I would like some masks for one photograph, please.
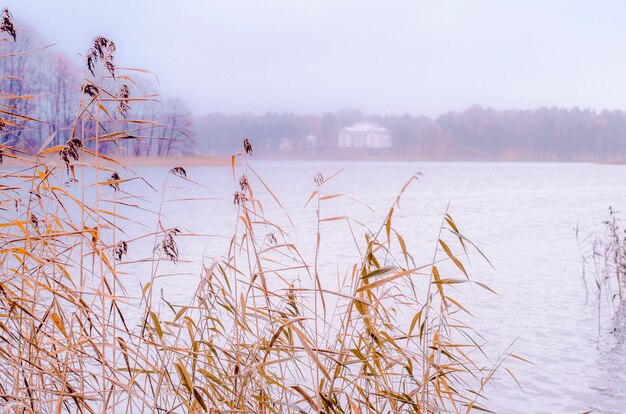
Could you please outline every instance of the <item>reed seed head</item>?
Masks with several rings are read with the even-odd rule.
[[[76,138],[71,138],[63,147],[59,153],[66,165],[66,168],[69,170],[71,164],[71,160],[78,161],[79,157],[79,151],[82,147],[82,142]]]
[[[114,181],[109,184],[110,188],[111,186],[114,190],[118,191],[120,189],[119,182],[117,182],[121,179],[118,173],[117,172],[113,172],[113,173],[111,176],[109,181]]]
[[[99,36],[94,39],[92,47],[87,51],[87,66],[92,75],[95,76],[95,63],[100,60],[103,61],[106,69],[110,73],[113,78],[115,78],[114,54],[116,47],[114,42],[102,36]]]
[[[82,92],[85,94],[89,95],[90,97],[94,97],[98,95],[99,91],[99,87],[95,85],[90,83],[88,84],[84,84],[82,87]]]
[[[272,245],[273,245],[277,244],[277,240],[275,236],[272,232],[271,232],[266,235],[266,239],[267,238],[269,244]]]
[[[16,33],[13,21],[13,17],[8,8],[4,8],[2,12],[0,27],[0,31],[9,34],[13,39],[15,43],[16,40]]]
[[[247,200],[247,198],[244,193],[240,191],[236,191],[234,194],[234,197],[233,204],[238,205],[240,205],[246,202]]]
[[[118,243],[117,243],[114,248],[114,257],[119,261],[121,261],[123,255],[127,255],[128,249],[128,245],[126,241],[122,241]]]
[[[178,234],[182,232],[177,228],[173,228],[166,231],[165,235],[161,243],[157,248],[164,253],[173,263],[177,263],[179,256],[179,251],[176,243],[174,237]]]
[[[69,188],[72,183],[76,184],[76,183],[80,182],[75,178],[73,177],[69,177],[63,184],[64,188]]]
[[[244,151],[247,154],[252,155],[253,150],[252,147],[252,146],[248,138],[245,138],[243,143]]]
[[[117,95],[118,101],[118,112],[124,117],[130,108],[129,104],[130,92],[129,85],[123,84],[120,89]]]
[[[186,170],[182,167],[178,166],[173,168],[169,171],[170,174],[184,178],[188,177],[187,176]]]
[[[323,184],[324,180],[323,174],[319,173],[314,177],[314,181],[318,186]]]
[[[37,228],[39,224],[39,220],[35,214],[31,212],[30,215],[30,222]]]
[[[239,185],[242,192],[245,192],[249,187],[249,182],[247,177],[245,174],[241,176],[239,180]]]

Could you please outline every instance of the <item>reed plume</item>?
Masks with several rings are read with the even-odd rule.
[[[432,262],[416,264],[401,231],[392,223],[402,196],[418,175],[403,185],[380,227],[355,232],[356,219],[327,215],[327,205],[349,198],[326,190],[335,175],[317,175],[307,203],[313,205],[317,229],[310,241],[316,250],[312,258],[303,253],[289,232],[268,217],[280,213],[292,220],[279,199],[248,160],[253,146],[246,137],[241,154],[233,155],[233,229],[228,248],[207,262],[188,256],[183,241],[195,235],[175,225],[166,225],[165,203],[178,201],[168,198],[173,177],[189,186],[196,185],[182,166],[175,166],[165,175],[157,209],[119,185],[133,179],[145,183],[119,162],[117,149],[121,140],[134,139],[138,132],[124,129],[132,120],[118,119],[104,105],[117,102],[118,112],[125,115],[135,97],[123,88],[109,89],[127,76],[113,64],[114,42],[97,36],[87,54],[86,68],[94,77],[101,69],[112,75],[107,81],[89,82],[82,87],[86,96],[67,142],[30,151],[2,143],[0,153],[20,166],[2,172],[0,188],[0,408],[8,413],[208,412],[305,413],[436,413],[484,411],[486,385],[501,368],[504,358],[485,359],[479,335],[467,324],[467,312],[452,286],[486,286],[471,278],[464,263],[474,245],[461,233],[450,214],[445,211]],[[347,223],[359,259],[350,264],[338,287],[326,287],[321,281],[333,279],[331,271],[317,260],[324,247],[325,228]],[[174,267],[195,262],[198,276],[187,303],[174,303],[162,285]],[[154,227],[141,236],[128,231],[141,228],[152,219]],[[10,15],[5,11],[1,30],[11,34]],[[141,275],[138,287],[132,289],[130,281]],[[59,154],[57,160],[45,160],[45,154]],[[108,145],[114,149],[105,155],[100,147]]]

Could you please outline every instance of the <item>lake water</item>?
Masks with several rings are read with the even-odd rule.
[[[394,224],[401,230],[419,265],[431,260],[441,220],[447,206],[463,234],[476,243],[492,261],[495,271],[473,254],[469,273],[498,292],[498,296],[480,290],[470,293],[470,309],[476,318],[467,322],[484,335],[488,350],[503,351],[512,343],[514,352],[529,360],[532,364],[510,359],[507,366],[515,373],[523,391],[506,375],[500,375],[487,392],[489,408],[500,413],[580,413],[590,410],[599,413],[626,413],[626,336],[623,320],[606,314],[600,324],[592,289],[588,295],[582,277],[582,266],[574,228],[578,226],[583,236],[601,230],[610,205],[626,214],[626,166],[589,164],[396,162],[281,162],[255,161],[252,166],[279,198],[296,226],[291,228],[286,218],[267,195],[262,196],[268,213],[288,230],[291,237],[310,255],[313,248],[315,229],[315,213],[312,207],[303,208],[314,187],[313,178],[318,172],[328,177],[341,168],[346,168],[324,186],[326,194],[343,193],[358,199],[360,203],[344,198],[334,199],[322,212],[323,216],[347,215],[367,225],[380,224],[403,184],[417,171],[424,173],[404,196]],[[203,200],[170,202],[164,204],[164,227],[174,226],[196,233],[198,237],[180,239],[181,263],[173,270],[183,274],[162,281],[166,296],[175,301],[186,301],[197,282],[199,271],[184,262],[224,255],[236,220],[236,210],[232,201],[235,185],[230,167],[187,168],[188,178],[203,184],[206,188],[195,186],[169,190],[174,198],[207,198]],[[324,282],[333,285],[342,265],[358,259],[346,226],[338,222],[322,229],[322,263]],[[135,168],[137,173],[157,187],[167,174],[168,168]],[[157,210],[157,196],[147,191],[147,197],[153,198]],[[138,241],[149,247],[152,240]],[[170,184],[182,182],[170,179]],[[256,191],[262,190],[257,182]]]

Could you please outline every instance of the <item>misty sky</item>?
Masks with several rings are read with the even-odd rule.
[[[71,0],[55,1],[14,0],[6,2],[16,19],[33,24],[45,38],[73,57],[86,51],[95,35],[105,35],[117,42],[117,65],[147,68],[157,73],[163,94],[184,98],[197,116],[209,112],[262,114],[268,111],[304,113],[317,113],[355,107],[367,113],[433,115],[478,104],[486,107],[523,109],[544,106],[626,109],[626,1],[405,1],[327,0],[201,1],[109,0],[101,2]]]

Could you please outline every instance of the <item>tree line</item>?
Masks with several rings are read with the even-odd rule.
[[[626,159],[626,112],[619,110],[596,111],[589,109],[540,108],[533,110],[499,110],[474,106],[460,112],[449,112],[436,117],[401,115],[366,115],[356,110],[347,110],[321,115],[300,115],[268,112],[264,115],[230,115],[212,114],[194,119],[194,132],[201,148],[216,153],[229,153],[238,147],[242,137],[246,136],[256,143],[260,154],[276,155],[276,145],[267,145],[279,141],[290,141],[290,156],[342,157],[351,155],[336,149],[339,130],[356,122],[369,121],[390,129],[393,141],[393,151],[385,157],[422,159],[513,160],[564,161],[622,161]],[[305,137],[312,133],[317,139],[318,147],[314,153],[307,149]]]
[[[136,71],[131,82],[125,82],[133,99],[124,115],[126,121],[137,121],[134,135],[115,144],[122,153],[137,156],[151,155],[164,156],[175,153],[208,152],[218,155],[227,155],[239,149],[242,138],[249,137],[254,144],[256,154],[269,156],[330,158],[363,155],[337,150],[337,141],[339,130],[356,122],[370,121],[390,129],[394,148],[383,156],[394,158],[425,159],[585,161],[626,161],[626,112],[619,110],[596,111],[591,109],[544,107],[532,110],[499,110],[474,106],[459,112],[449,112],[436,117],[401,115],[367,115],[357,110],[345,110],[317,115],[303,115],[269,112],[263,115],[244,114],[234,115],[212,114],[194,117],[182,99],[161,97],[150,76]],[[74,135],[94,137],[96,121],[75,124],[83,101],[89,98],[84,62],[77,61],[48,45],[37,31],[21,23],[18,38],[0,42],[0,54],[13,58],[0,60],[0,97],[17,114],[29,114],[20,125],[2,125],[1,143],[14,141],[29,149],[37,149],[53,135],[49,145],[58,145],[66,142]],[[316,137],[316,148],[307,147],[306,137],[312,134]],[[113,151],[112,144],[103,144],[102,151]],[[98,131],[103,135],[111,131]]]
[[[29,118],[21,118],[19,125],[2,124],[0,143],[10,143],[31,150],[37,150],[45,141],[50,145],[60,145],[75,137],[84,137],[87,145],[93,145],[91,138],[97,133],[102,135],[110,134],[122,126],[111,125],[112,130],[97,130],[95,118],[83,117],[83,121],[76,123],[83,104],[93,97],[97,91],[116,90],[123,84],[131,98],[123,115],[125,125],[134,124],[132,139],[120,140],[114,144],[102,142],[100,151],[111,152],[116,149],[123,154],[138,156],[152,155],[165,156],[176,152],[183,153],[190,151],[192,116],[185,102],[178,98],[162,98],[150,76],[142,71],[134,71],[132,77],[121,74],[116,80],[100,76],[102,84],[97,85],[87,79],[88,62],[72,58],[48,44],[36,30],[22,23],[18,23],[20,30],[15,39],[3,39],[0,43],[0,55],[12,57],[7,59],[0,59],[0,96],[14,114],[27,114]],[[115,106],[115,96],[111,96],[103,105]]]

